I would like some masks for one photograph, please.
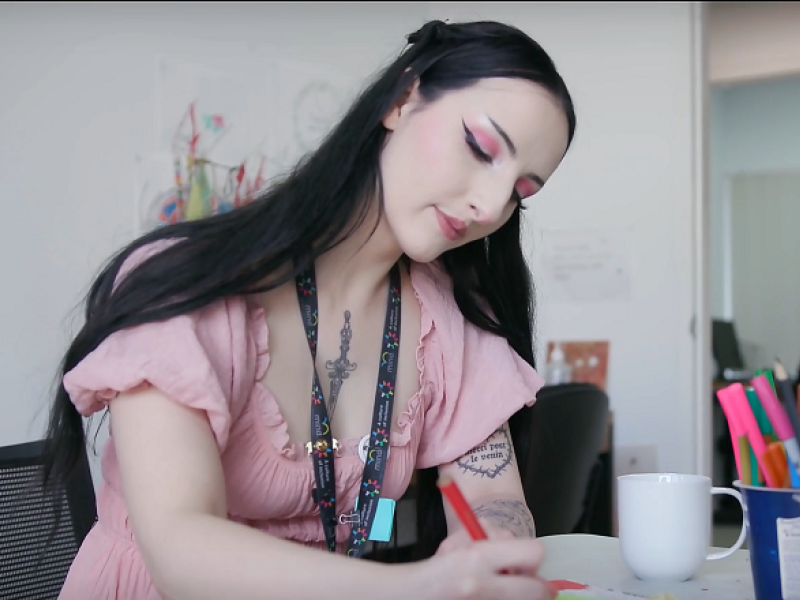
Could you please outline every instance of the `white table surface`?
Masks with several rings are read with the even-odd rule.
[[[681,600],[755,600],[749,554],[748,550],[740,550],[727,558],[714,561],[706,561],[694,578],[686,582],[659,584],[638,580],[625,565],[620,554],[618,538],[578,534],[540,537],[546,549],[546,556],[539,574],[549,580],[567,580],[597,587],[645,597],[668,593]]]

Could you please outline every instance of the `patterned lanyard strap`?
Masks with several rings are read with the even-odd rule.
[[[355,516],[348,520],[352,525],[347,554],[354,557],[360,556],[374,520],[381,491],[389,448],[389,440],[399,351],[401,310],[399,265],[395,264],[390,273],[387,306],[369,444]],[[334,445],[329,416],[316,368],[314,368],[311,404],[311,445],[316,487],[312,495],[318,505],[328,549],[332,552],[336,551],[335,533],[337,524],[334,469]],[[296,279],[298,299],[312,357],[316,361],[318,314],[315,274],[312,266]]]

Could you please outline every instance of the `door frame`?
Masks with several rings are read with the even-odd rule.
[[[693,394],[695,398],[694,422],[694,469],[696,473],[711,477],[713,461],[712,396],[710,291],[710,165],[709,157],[710,143],[710,80],[708,62],[708,2],[694,2],[690,4],[692,27],[692,122],[693,156],[692,160],[693,198],[693,231],[694,267],[693,271],[694,313],[692,325],[693,339]]]

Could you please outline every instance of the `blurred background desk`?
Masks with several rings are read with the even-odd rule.
[[[591,384],[572,383],[560,385],[545,386],[538,394],[535,410],[534,428],[531,432],[530,471],[522,475],[528,505],[534,517],[538,536],[580,533],[607,536],[613,536],[614,446],[614,422],[606,392]],[[378,544],[370,558],[384,562],[405,562],[412,559],[415,553],[417,472],[406,492],[397,503],[394,534],[388,544]]]

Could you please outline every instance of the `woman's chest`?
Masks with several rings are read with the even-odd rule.
[[[397,417],[406,410],[410,399],[419,392],[420,374],[418,355],[420,340],[420,307],[410,287],[403,288],[399,310],[400,324],[396,335],[386,326],[387,310],[351,311],[346,308],[326,309],[322,306],[316,316],[316,332],[311,332],[302,319],[300,305],[284,301],[278,309],[266,311],[269,339],[270,364],[261,382],[273,396],[293,441],[305,443],[310,436],[312,388],[317,381],[330,415],[332,435],[340,441],[359,439],[371,431],[376,402],[391,396],[392,430],[397,430]],[[308,343],[312,333],[316,333],[316,346],[312,348]]]

